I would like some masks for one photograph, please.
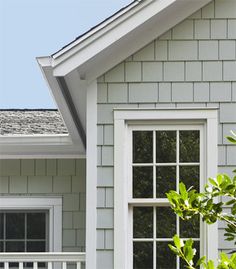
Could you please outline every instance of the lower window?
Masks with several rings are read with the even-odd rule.
[[[169,207],[133,207],[133,268],[138,269],[164,268],[168,269],[185,268],[169,248],[168,244],[172,243],[172,235],[179,233],[180,237],[185,239],[190,238],[194,238],[194,245],[199,255],[200,249],[200,238],[199,219],[197,218],[190,222],[186,222],[180,221]],[[200,257],[197,254],[196,260]]]
[[[0,211],[0,252],[44,252],[48,250],[48,211]]]
[[[27,197],[19,196],[17,197],[0,197],[0,252],[60,252],[62,248],[62,197]]]
[[[178,190],[178,186],[180,181],[184,182],[187,188],[192,186],[199,191],[200,183],[200,175],[203,168],[201,157],[202,140],[200,141],[201,133],[201,127],[175,126],[169,126],[163,126],[143,127],[138,129],[132,128],[131,172],[132,190],[130,194],[130,199],[129,206],[132,213],[132,234],[133,266],[134,269],[168,269],[185,268],[181,262],[169,249],[168,244],[172,243],[172,237],[177,234],[184,239],[193,238],[195,247],[199,256],[200,248],[200,220],[196,218],[189,222],[185,222],[179,219],[173,212],[166,197],[166,193],[170,190]]]

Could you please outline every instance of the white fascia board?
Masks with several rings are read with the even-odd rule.
[[[119,48],[119,42],[126,37],[126,44],[129,44],[130,50],[126,46],[128,52],[123,54],[122,57],[115,57],[118,59],[116,64],[123,60],[131,54],[141,48],[166,31],[193,13],[212,0],[158,0],[154,1],[144,1],[109,24],[84,40],[77,40],[76,45],[70,48],[61,55],[52,59],[53,74],[57,76],[64,76],[76,68],[83,66],[90,61],[96,61],[96,57],[99,57],[101,63],[108,56],[105,54],[101,56],[101,53],[107,49],[112,47]],[[153,21],[158,22],[158,27],[153,27]],[[90,66],[93,66],[93,62],[87,68],[88,71]],[[137,39],[137,32],[139,39],[134,40],[135,36]]]
[[[36,144],[40,145],[51,144],[57,145],[64,144],[70,144],[72,143],[70,138],[68,134],[62,134],[48,135],[41,134],[37,135],[14,135],[0,136],[0,148],[1,146],[1,145],[12,144],[12,145],[23,144]]]
[[[124,36],[131,32],[139,26],[157,13],[164,9],[171,4],[177,0],[160,0],[152,1],[148,0],[141,3],[118,18],[117,18],[107,25],[86,38],[87,39],[78,40],[76,45],[69,49],[61,55],[52,59],[52,64],[54,71],[53,70],[54,75],[63,76],[84,63],[95,56],[100,52],[114,43]],[[75,66],[70,62],[76,57],[77,66]],[[150,8],[151,4],[157,4],[158,7]],[[64,70],[63,65],[66,65],[66,70]],[[73,56],[73,59],[70,58]]]
[[[0,145],[0,159],[52,159],[79,158],[85,158],[85,154],[84,153],[79,151],[79,148],[78,148],[73,145],[39,145]]]
[[[12,136],[0,137],[0,159],[26,158],[80,158],[85,156],[85,152],[81,145],[74,145],[70,139],[69,135],[37,135],[33,136]]]
[[[65,99],[63,95],[56,79],[53,74],[53,71],[51,65],[51,57],[38,57],[37,60],[44,77],[44,78],[48,85],[48,87],[55,101],[60,112],[65,123],[72,140],[75,144],[83,144],[79,135],[71,114]],[[85,152],[85,147],[84,150]]]
[[[93,29],[88,31],[87,33],[81,36],[82,37],[78,39],[73,42],[53,55],[53,58],[56,59],[66,53],[74,47],[80,43],[86,40],[100,31],[108,25],[110,24],[126,13],[130,10],[134,8],[136,5],[140,5],[140,0],[138,1],[136,1],[131,4],[126,8],[125,8],[120,12],[108,19],[103,22]],[[145,5],[149,2],[153,1],[151,0],[147,0],[149,1],[143,1],[143,3],[145,2]]]

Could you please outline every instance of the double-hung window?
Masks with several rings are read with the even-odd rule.
[[[173,124],[165,125],[158,123],[155,125],[130,127],[130,139],[132,147],[130,152],[131,156],[130,175],[128,179],[132,184],[129,189],[129,201],[128,205],[132,216],[132,225],[131,229],[132,241],[130,248],[133,255],[132,260],[133,268],[138,269],[142,268],[151,269],[162,268],[175,269],[179,267],[180,261],[169,249],[168,244],[171,243],[173,235],[178,234],[182,239],[193,238],[199,254],[200,248],[200,220],[196,218],[189,222],[182,222],[172,211],[165,194],[170,190],[178,190],[179,181],[183,181],[187,187],[194,186],[195,189],[199,190],[200,183],[203,166],[202,154],[203,150],[202,139],[203,132],[201,126],[177,125]]]
[[[184,268],[182,262],[168,249],[168,244],[172,242],[173,235],[177,234],[184,239],[193,238],[195,247],[200,255],[206,255],[210,258],[215,259],[217,254],[217,230],[216,225],[209,228],[202,224],[201,220],[197,217],[189,222],[184,222],[172,212],[165,193],[171,190],[178,190],[179,182],[184,182],[187,188],[192,186],[198,190],[202,190],[208,176],[213,176],[216,171],[216,110],[197,110],[115,110],[115,232],[114,256],[116,269],[173,269]]]

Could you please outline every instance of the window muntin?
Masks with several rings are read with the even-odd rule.
[[[194,219],[191,223],[181,221],[171,210],[165,195],[168,190],[173,189],[178,190],[179,181],[183,181],[187,187],[193,186],[199,190],[200,186],[200,175],[202,172],[202,166],[200,150],[202,146],[202,141],[200,141],[200,134],[201,128],[198,126],[164,126],[158,127],[154,126],[150,127],[132,128],[132,146],[131,153],[132,167],[130,172],[132,184],[132,190],[129,195],[129,207],[132,213],[132,233],[133,265],[133,269],[146,268],[144,269],[173,268],[183,268],[178,258],[169,250],[168,245],[172,240],[172,236],[177,233],[184,239],[192,237],[194,241],[199,254],[200,248],[200,223],[199,219]]]
[[[20,210],[16,211],[11,210],[7,211],[0,211],[0,252],[43,252],[48,251],[48,216],[49,212],[37,210],[38,211],[22,211]]]

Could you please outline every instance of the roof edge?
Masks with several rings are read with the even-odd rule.
[[[109,51],[111,55],[115,52],[111,49],[117,50],[123,42],[128,42],[128,39],[139,35],[141,40],[144,40],[140,34],[143,28],[147,33],[145,35],[148,39],[148,33],[150,32],[149,36],[159,36],[185,18],[212,0],[145,0],[137,3],[134,7],[124,11],[116,17],[112,17],[110,23],[106,22],[93,30],[81,38],[75,41],[58,54],[51,57],[51,64],[54,76],[65,76],[76,68],[80,68],[80,72],[83,78],[89,67],[89,65],[93,60],[92,67],[95,59],[101,61],[104,56],[105,60],[108,56],[103,54]],[[153,27],[152,23],[156,20],[159,24],[161,22],[160,28],[150,31],[148,24]],[[138,50],[144,45],[144,41],[140,41],[132,47]],[[169,18],[166,22],[164,13],[168,12],[168,17],[172,11],[173,18]],[[177,10],[176,16],[173,16]],[[183,16],[186,11],[186,17]],[[126,52],[131,51],[129,48]]]
[[[124,14],[138,5],[143,2],[154,1],[152,0],[134,0],[134,1],[130,3],[126,6],[117,11],[113,14],[101,22],[90,29],[79,36],[74,40],[62,48],[51,55],[52,59],[56,59],[78,44],[82,42],[105,27],[110,24],[115,20],[120,17]]]

